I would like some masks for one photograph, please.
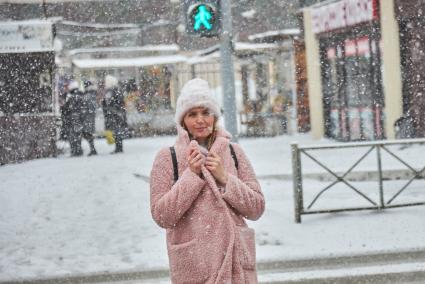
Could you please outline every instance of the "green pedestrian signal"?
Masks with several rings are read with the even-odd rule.
[[[191,0],[186,1],[186,5],[185,9],[186,13],[186,32],[191,35],[197,35],[203,37],[210,37],[219,35],[221,28],[219,8],[218,0],[212,1],[200,1]]]
[[[211,13],[207,8],[205,5],[199,5],[197,8],[197,10],[194,16],[194,21],[195,21],[193,29],[196,31],[200,30],[202,26],[207,30],[211,30],[212,26],[210,22],[211,18],[213,17]]]

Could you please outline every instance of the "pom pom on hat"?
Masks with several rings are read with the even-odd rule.
[[[107,76],[106,74],[105,81],[105,87],[106,89],[110,89],[114,88],[118,86],[118,80],[117,78],[113,76],[108,74]]]
[[[80,87],[78,82],[74,80],[71,80],[68,85],[68,90],[71,91],[76,89],[80,89],[78,88]]]
[[[175,122],[181,125],[183,119],[185,114],[191,109],[197,107],[203,107],[207,108],[214,114],[216,118],[220,118],[220,107],[218,102],[216,98],[211,91],[208,82],[204,80],[199,78],[195,78],[186,82],[181,91],[180,95],[177,100],[176,105]]]

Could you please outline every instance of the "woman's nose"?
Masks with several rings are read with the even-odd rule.
[[[197,115],[196,120],[196,122],[204,122],[204,117],[201,115]]]

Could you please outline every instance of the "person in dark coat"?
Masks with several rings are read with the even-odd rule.
[[[96,101],[97,91],[97,87],[92,80],[88,80],[84,82],[85,92],[83,98],[82,121],[83,128],[82,129],[82,137],[88,141],[90,147],[90,151],[88,156],[97,155],[97,152],[94,145],[95,121],[97,105]]]
[[[79,90],[79,86],[78,82],[74,81],[70,81],[68,88],[68,92],[66,96],[66,100],[63,108],[65,112],[65,116],[67,117],[66,124],[67,134],[71,149],[71,156],[81,156],[83,153],[81,145],[82,131],[83,127],[82,116],[83,103],[84,105],[83,96],[84,94]]]
[[[105,78],[105,87],[106,91],[102,103],[105,122],[105,130],[109,130],[113,132],[114,139],[115,143],[115,151],[112,153],[118,153],[123,152],[123,139],[127,129],[126,114],[125,106],[124,97],[123,93],[119,90],[118,85],[118,81],[115,77],[111,75],[107,75]]]
[[[59,140],[68,140],[69,126],[70,125],[68,117],[68,110],[67,110],[65,105],[66,99],[66,97],[69,92],[69,82],[65,81],[62,86],[62,88],[59,88],[59,100],[60,112],[61,124]]]

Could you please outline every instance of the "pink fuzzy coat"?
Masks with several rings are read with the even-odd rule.
[[[158,225],[166,229],[167,245],[172,283],[257,283],[255,256],[255,247],[254,230],[247,227],[244,217],[254,221],[262,215],[265,205],[264,198],[252,167],[244,152],[238,144],[233,144],[239,165],[237,170],[229,149],[230,135],[223,130],[218,130],[217,138],[210,150],[216,153],[220,156],[229,175],[228,181],[225,188],[219,188],[214,178],[206,168],[202,168],[204,179],[193,173],[188,166],[187,160],[188,148],[190,142],[188,134],[182,127],[178,126],[178,135],[175,147],[178,162],[179,178],[174,185],[172,160],[169,148],[162,149],[156,156],[151,173],[151,211],[153,218]]]

